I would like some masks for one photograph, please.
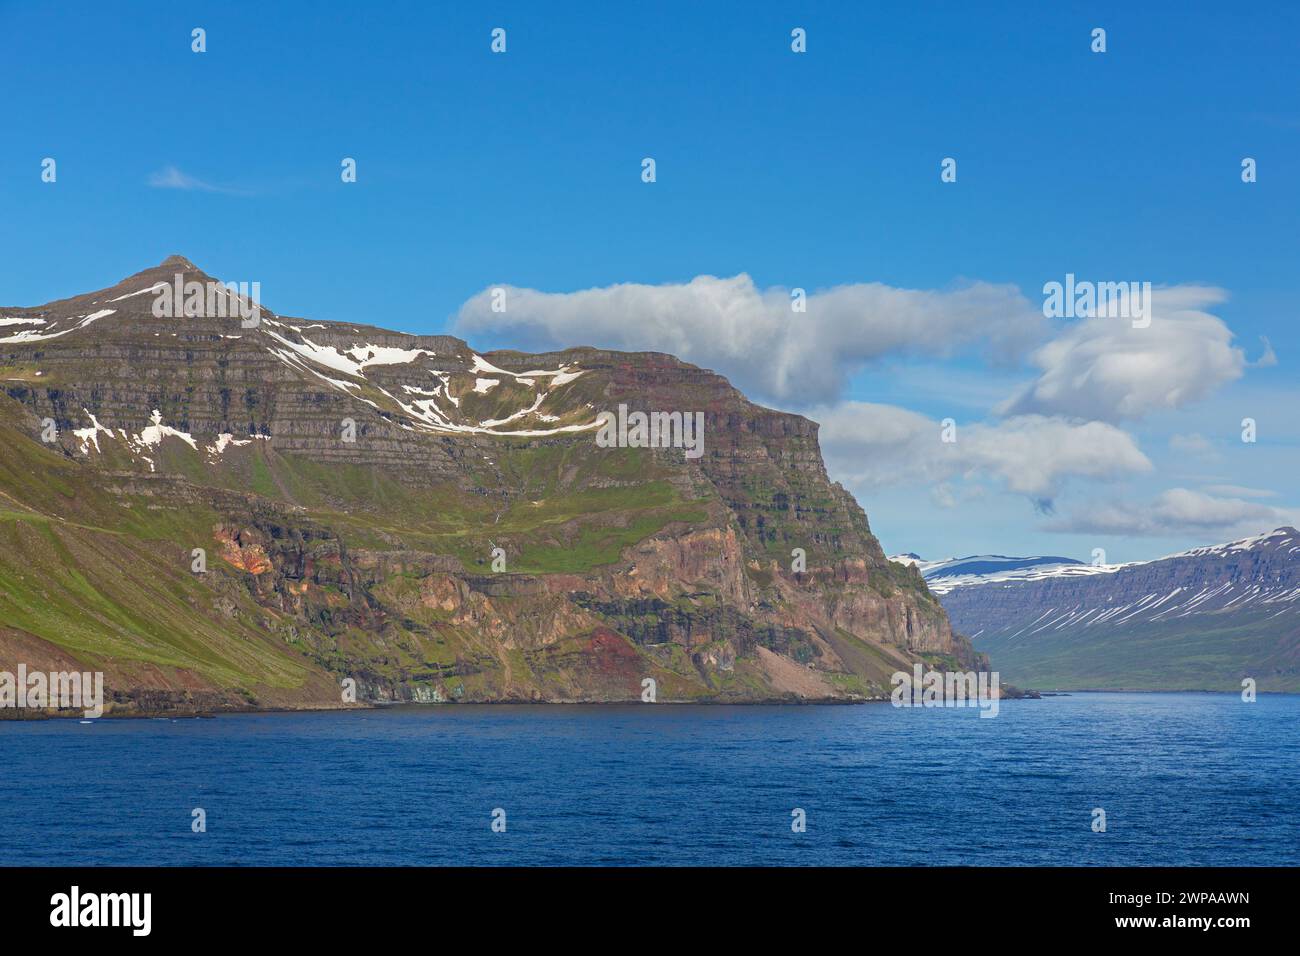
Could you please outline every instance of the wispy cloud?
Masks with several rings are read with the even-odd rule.
[[[1300,523],[1300,515],[1293,509],[1277,507],[1236,497],[1224,497],[1184,488],[1172,488],[1147,501],[1093,502],[1071,514],[1046,522],[1046,531],[1131,536],[1157,536],[1186,535],[1203,540],[1253,534],[1265,529]]]
[[[1264,347],[1264,350],[1260,358],[1251,363],[1251,366],[1260,368],[1269,367],[1275,367],[1278,363],[1278,358],[1269,338],[1262,335],[1259,337]]]
[[[230,195],[244,195],[243,191],[229,187],[213,184],[185,172],[173,165],[168,165],[150,174],[147,181],[149,186],[155,188],[218,193]]]
[[[1198,432],[1171,435],[1168,442],[1170,449],[1181,454],[1198,456],[1209,459],[1217,460],[1221,457],[1210,440]]]
[[[1237,485],[1224,484],[1206,485],[1204,491],[1210,494],[1241,498],[1274,498],[1278,496],[1277,492],[1270,490]]]

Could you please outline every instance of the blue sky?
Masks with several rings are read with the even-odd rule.
[[[0,3],[0,222],[0,303],[27,305],[102,286],[178,252],[220,278],[261,282],[265,302],[281,313],[371,323],[413,332],[459,331],[481,348],[532,344],[564,330],[578,344],[656,346],[727,373],[759,401],[838,422],[827,452],[832,471],[858,494],[886,548],[939,556],[989,551],[1142,558],[1273,525],[1300,507],[1296,377],[1288,360],[1300,344],[1296,321],[1300,15],[1294,5],[1130,4],[533,4],[131,3],[129,16],[104,4]],[[938,309],[959,308],[972,283],[1003,290],[999,305],[973,310],[961,329],[936,322],[952,347],[913,336],[840,364],[846,381],[832,390],[797,363],[800,381],[764,390],[771,329],[735,327],[735,347],[696,340],[679,327],[630,334],[566,298],[497,326],[465,304],[493,285],[562,295],[629,282],[647,287],[620,320],[626,326],[667,287],[746,274],[757,292],[879,285],[933,294]],[[1026,409],[1053,421],[1009,426],[1005,402],[1045,372],[1033,350],[1071,333],[1067,321],[1013,335],[998,309],[1040,308],[1042,284],[1065,276],[1224,290],[1188,310],[1227,327],[1232,342],[1205,345],[1213,375],[1178,357],[1197,394],[1122,414],[1062,401]],[[978,457],[917,475],[862,467],[855,455],[889,456],[881,436],[855,441],[880,423],[882,406],[936,421],[984,427]],[[1006,451],[1049,425],[1071,449],[1100,436],[1097,454],[1125,456],[1106,427],[1126,435],[1151,468],[1062,466],[1030,487],[1007,477],[1050,449]],[[881,331],[838,311],[817,333],[838,352]],[[1258,443],[1239,441],[1244,416],[1261,423]],[[507,29],[507,54],[490,53],[490,30]],[[790,29],[807,29],[808,53],[791,53]],[[958,182],[940,183],[939,162],[957,158]],[[58,183],[40,182],[42,158],[58,160]],[[340,182],[341,158],[357,159],[358,182]],[[1240,161],[1257,159],[1258,183],[1241,183]],[[192,28],[207,29],[207,53],[190,51]],[[1107,29],[1107,52],[1090,52],[1092,28]],[[656,158],[657,183],[640,181],[644,156]],[[1129,348],[1089,336],[1076,349]],[[1195,328],[1212,339],[1218,326],[1196,319]],[[986,343],[1017,340],[994,356]]]

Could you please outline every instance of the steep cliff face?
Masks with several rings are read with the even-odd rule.
[[[858,503],[825,474],[813,421],[752,405],[720,376],[661,354],[575,349],[550,354],[478,353],[452,336],[406,336],[373,327],[282,318],[262,305],[255,322],[235,309],[184,303],[175,316],[153,314],[164,286],[212,281],[186,260],[176,256],[109,289],[35,308],[0,308],[0,378],[4,555],[0,562],[0,667],[28,657],[69,655],[104,672],[119,707],[325,705],[340,703],[339,683],[352,677],[363,700],[639,700],[650,677],[660,700],[867,698],[887,694],[889,673],[920,658],[983,667],[914,571],[886,560]],[[678,447],[605,447],[598,415],[653,413]],[[700,415],[699,445],[678,426]]]

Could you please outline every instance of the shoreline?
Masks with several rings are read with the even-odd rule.
[[[347,712],[372,712],[398,708],[423,709],[504,707],[636,707],[653,706],[680,707],[797,707],[850,706],[891,703],[889,698],[865,699],[823,698],[802,700],[783,698],[727,701],[709,700],[662,700],[649,705],[637,699],[601,700],[558,700],[546,701],[498,700],[443,702],[409,701],[376,701],[344,706],[322,706],[247,708],[183,711],[131,711],[109,712],[98,718],[86,718],[82,712],[64,713],[46,711],[37,713],[0,712],[0,724],[59,720],[91,723],[106,720],[197,720],[231,716],[286,714],[317,714]],[[1182,690],[1087,689],[1066,691],[1030,691],[1002,698],[1002,702],[1017,700],[1041,700],[1087,694],[1181,694],[1239,696],[1236,691]],[[1295,692],[1259,692],[1261,696],[1278,697],[1297,696]]]

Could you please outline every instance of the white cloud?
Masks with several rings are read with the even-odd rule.
[[[1152,290],[1150,326],[1136,329],[1129,319],[1098,316],[1080,321],[1035,352],[1030,360],[1041,369],[1041,375],[1000,408],[1003,414],[1041,413],[1108,421],[1135,420],[1155,411],[1178,408],[1209,395],[1221,385],[1239,378],[1247,364],[1243,350],[1230,345],[1234,334],[1220,318],[1202,310],[1226,300],[1225,290],[1202,286],[1178,286]]]
[[[1259,337],[1264,347],[1264,350],[1259,359],[1249,364],[1253,367],[1263,368],[1268,367],[1275,367],[1278,363],[1278,357],[1268,337],[1261,335]]]
[[[155,188],[222,193],[232,195],[242,195],[240,190],[225,187],[206,182],[183,171],[172,165],[168,165],[161,169],[150,174],[147,181],[148,185]]]
[[[699,276],[689,282],[662,285],[622,284],[562,294],[505,286],[505,312],[492,312],[492,289],[485,290],[463,304],[456,323],[459,334],[508,333],[517,347],[544,351],[584,344],[615,349],[664,351],[723,374],[749,395],[804,405],[835,400],[843,394],[850,377],[865,364],[887,355],[945,357],[970,349],[983,349],[994,360],[1017,359],[1040,340],[1047,325],[1039,307],[1030,303],[1014,286],[978,282],[946,291],[900,289],[877,283],[843,285],[808,295],[806,313],[792,312],[789,288],[759,289],[747,274],[727,278]]]
[[[1277,498],[1277,492],[1270,490],[1227,484],[1205,485],[1205,491],[1211,494],[1242,498]]]
[[[1046,511],[1068,478],[1104,480],[1150,471],[1153,466],[1127,432],[1103,422],[1082,423],[1036,415],[1019,416],[995,423],[958,424],[955,443],[942,442],[943,425],[917,413],[894,406],[851,402],[809,412],[822,425],[820,439],[831,475],[854,486],[875,487],[923,482],[944,483],[956,478],[994,480],[1012,492],[1026,495]],[[950,487],[938,491],[939,502],[953,501]]]
[[[1175,434],[1169,437],[1169,445],[1170,449],[1181,454],[1216,459],[1220,457],[1216,451],[1211,441],[1201,434],[1193,432],[1185,434]]]
[[[1096,502],[1073,514],[1047,522],[1045,530],[1060,532],[1163,537],[1182,535],[1196,536],[1200,540],[1222,540],[1249,535],[1281,526],[1300,524],[1300,517],[1295,510],[1277,507],[1236,497],[1222,497],[1184,488],[1174,488],[1162,492],[1153,501]]]

